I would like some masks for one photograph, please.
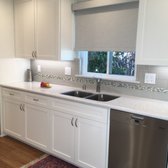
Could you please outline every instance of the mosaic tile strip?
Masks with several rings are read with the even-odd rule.
[[[116,87],[130,89],[140,90],[144,91],[148,91],[162,93],[168,94],[168,89],[156,87],[142,85],[140,84],[129,83],[116,81],[104,80],[102,80],[101,83],[102,85]],[[95,79],[77,77],[67,76],[59,76],[52,74],[46,74],[39,73],[32,75],[35,77],[39,77],[45,80],[46,79],[52,79],[62,81],[66,81],[85,84],[95,84]]]

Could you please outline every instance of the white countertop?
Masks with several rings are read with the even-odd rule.
[[[40,86],[40,82],[16,82],[18,83],[13,83],[1,84],[2,87],[6,87],[20,90],[25,91],[41,94],[49,96],[56,97],[73,101],[82,102],[80,103],[90,104],[94,105],[108,108],[121,110],[127,112],[129,112],[146,116],[148,116],[161,119],[168,120],[168,101],[163,101],[151,99],[137,97],[131,96],[119,95],[122,96],[114,100],[107,102],[99,102],[92,100],[63,95],[61,93],[73,90],[82,90],[78,88],[77,88],[60,85],[57,85],[51,84],[52,88],[41,88]],[[113,93],[110,94],[114,95]]]

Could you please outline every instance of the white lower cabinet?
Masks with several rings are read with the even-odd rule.
[[[76,119],[75,140],[75,159],[77,164],[82,167],[87,168],[105,168],[106,157],[106,125],[99,122],[91,121],[93,120],[84,119],[79,117],[79,118]]]
[[[3,102],[3,111],[6,113],[3,113],[4,117],[3,124],[3,128],[5,132],[20,139],[22,139],[24,137],[25,131],[25,113],[23,108],[23,104],[19,101],[10,99],[4,99]]]
[[[73,162],[74,158],[74,136],[75,131],[73,126],[71,125],[72,123],[73,116],[65,113],[54,111],[52,113],[52,153],[53,153],[60,157],[70,161]]]
[[[49,110],[45,108],[40,107],[33,105],[26,104],[25,107],[25,137],[26,141],[30,142],[32,144],[37,146],[42,149],[47,150],[49,146],[50,132],[49,126],[50,122],[50,110]]]
[[[83,168],[105,168],[106,166],[106,124],[99,122],[83,118],[69,114],[63,113],[67,111],[66,110],[61,112],[55,111],[53,112],[52,121],[52,153],[64,159],[74,163],[79,166]]]
[[[108,136],[108,124],[107,120],[108,114],[108,110],[104,108],[94,106],[60,99],[52,98],[45,96],[18,91],[10,89],[2,89],[3,102],[2,106],[3,108],[3,131],[7,134],[26,142],[33,146],[48,152],[56,156],[74,164],[82,168],[107,168]]]

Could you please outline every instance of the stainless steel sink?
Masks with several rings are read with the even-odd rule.
[[[94,95],[88,96],[87,99],[89,99],[97,101],[110,101],[115,99],[119,97],[111,95],[103,94],[96,94]]]
[[[64,95],[72,96],[77,97],[84,98],[88,96],[93,95],[93,93],[80,91],[68,91],[70,92],[61,93]]]
[[[103,94],[96,94],[88,92],[81,91],[75,90],[76,91],[72,91],[61,93],[64,95],[75,97],[83,98],[97,101],[104,101],[104,102],[113,100],[119,97],[111,95]]]

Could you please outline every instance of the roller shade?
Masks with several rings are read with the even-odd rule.
[[[114,5],[110,5],[96,8],[91,8],[80,10],[75,11],[75,50],[80,51],[131,51],[135,51],[136,41],[137,27],[138,13],[138,9],[139,3],[137,2],[134,2],[130,3],[126,3]]]

